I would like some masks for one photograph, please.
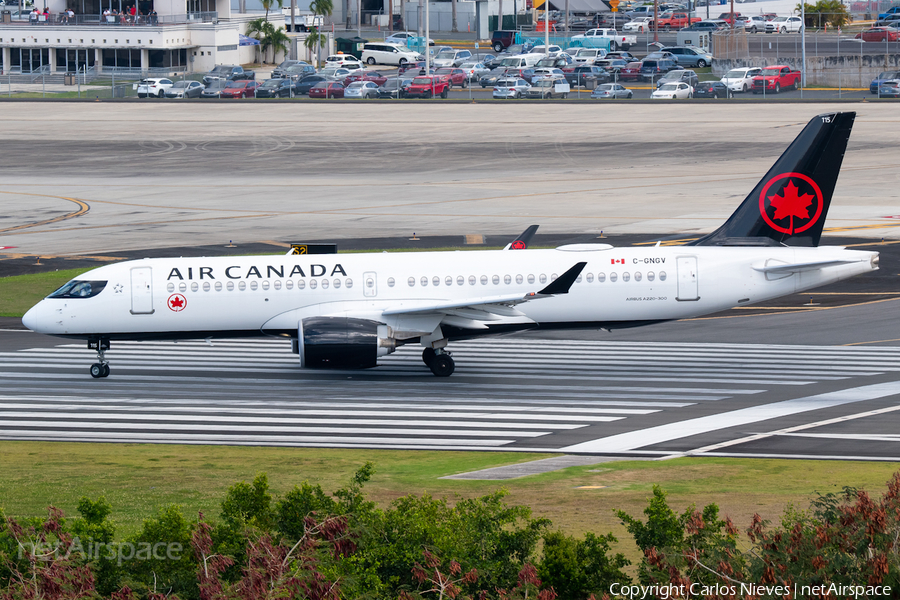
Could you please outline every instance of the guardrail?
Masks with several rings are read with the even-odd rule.
[[[64,13],[53,14],[49,16],[39,15],[35,18],[23,17],[13,19],[12,25],[28,25],[37,27],[46,26],[100,26],[107,27],[130,26],[161,26],[203,23],[218,23],[218,12],[197,12],[175,15],[138,15],[132,16],[125,13],[117,15],[82,15],[68,16]]]

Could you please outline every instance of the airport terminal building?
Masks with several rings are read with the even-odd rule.
[[[0,13],[0,48],[2,52],[2,72],[27,74],[76,72],[87,73],[115,72],[132,74],[154,72],[207,71],[217,64],[241,64],[256,61],[255,46],[240,44],[249,21],[265,15],[259,11],[240,13],[233,11],[229,0],[44,0],[45,4],[40,5],[35,3],[41,14],[31,14],[5,5]],[[270,20],[278,26],[284,23],[281,12],[270,13]]]

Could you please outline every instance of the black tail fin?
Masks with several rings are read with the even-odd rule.
[[[529,243],[540,225],[531,225],[511,243],[505,248],[514,250],[523,249],[527,249]]]
[[[715,231],[687,245],[760,245],[781,244],[797,246],[818,246],[856,113],[846,112],[820,115],[812,119],[729,219]]]

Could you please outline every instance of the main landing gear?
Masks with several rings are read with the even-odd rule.
[[[96,350],[98,358],[98,362],[91,365],[90,369],[90,373],[93,378],[104,378],[109,376],[110,372],[110,368],[108,362],[105,358],[105,353],[110,347],[109,339],[96,339],[94,340],[88,340],[88,348],[92,350]]]
[[[431,370],[434,375],[440,377],[448,377],[455,371],[455,363],[449,353],[443,349],[434,349],[427,346],[423,351],[422,356],[422,360]]]

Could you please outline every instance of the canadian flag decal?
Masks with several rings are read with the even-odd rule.
[[[625,260],[623,259],[611,259],[611,264],[625,264]]]

